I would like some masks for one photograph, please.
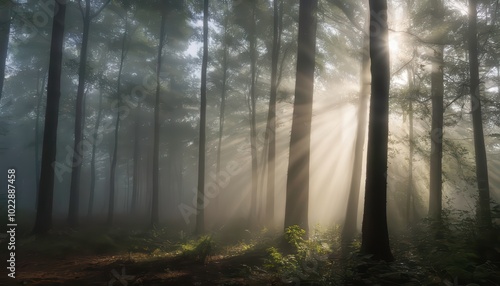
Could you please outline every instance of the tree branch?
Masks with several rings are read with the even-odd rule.
[[[90,16],[91,18],[92,19],[99,15],[102,10],[109,4],[111,0],[107,0],[94,14]],[[82,0],[78,0],[80,1]]]

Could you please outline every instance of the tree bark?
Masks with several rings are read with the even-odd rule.
[[[11,1],[2,1],[4,2],[0,7],[0,99],[2,98],[5,73],[6,62],[9,40],[10,35],[11,15],[11,8],[12,4]]]
[[[277,79],[278,68],[279,52],[281,48],[280,15],[280,10],[278,4],[278,0],[273,0],[273,40],[271,66],[271,85],[267,125],[265,135],[268,142],[267,173],[267,184],[266,215],[265,215],[267,223],[269,227],[273,227],[274,217],[275,178],[276,138],[276,117],[277,85],[278,77]]]
[[[443,132],[443,119],[444,107],[443,98],[444,92],[443,69],[443,53],[444,49],[442,45],[435,46],[433,61],[432,62],[431,87],[432,117],[431,130],[430,177],[429,217],[439,224],[436,227],[440,228],[442,205],[442,160],[443,146],[442,142]]]
[[[297,64],[294,107],[291,133],[286,193],[285,218],[285,227],[297,225],[308,232],[309,175],[310,153],[310,144],[314,82],[316,37],[317,15],[318,0],[301,0],[299,5],[299,23]]]
[[[484,139],[482,117],[480,91],[478,50],[477,29],[477,0],[469,0],[469,30],[468,35],[469,57],[470,79],[471,107],[474,138],[474,143],[476,166],[476,173],[479,196],[476,211],[479,229],[490,230],[492,227],[492,222],[490,208],[490,197],[488,171],[486,151]]]
[[[40,158],[39,154],[40,148],[40,137],[39,133],[40,125],[40,112],[42,100],[43,98],[44,90],[46,83],[46,77],[45,72],[40,71],[36,74],[38,75],[37,80],[37,86],[36,90],[37,96],[36,116],[35,123],[34,137],[35,147],[34,145],[35,151],[35,181],[37,185],[36,188],[36,195],[35,206],[39,205],[38,204],[39,187],[37,183],[39,182],[40,178]],[[40,75],[44,76],[40,84]]]
[[[393,257],[390,249],[387,223],[386,204],[387,194],[386,190],[387,180],[387,161],[389,105],[390,67],[390,62],[388,40],[387,11],[387,0],[369,0],[370,12],[370,50],[372,82],[368,134],[367,166],[366,175],[365,199],[362,229],[362,240],[361,253],[373,255],[372,259],[379,260],[392,261]]]
[[[101,121],[102,115],[102,91],[99,95],[99,100],[98,111],[94,128],[93,136],[92,141],[92,150],[90,166],[91,175],[90,180],[90,190],[87,216],[90,218],[92,214],[93,208],[95,190],[96,176],[95,172],[96,148],[97,150],[96,142],[98,134],[99,126]]]
[[[68,224],[71,226],[78,226],[79,202],[79,191],[80,185],[81,165],[83,160],[82,143],[83,134],[84,100],[85,92],[86,70],[88,47],[88,43],[90,28],[90,0],[86,0],[85,11],[83,17],[83,29],[79,67],[79,82],[77,90],[74,135],[74,142],[72,164],[73,162],[71,177],[70,196],[68,214]]]
[[[161,88],[160,77],[162,61],[162,50],[164,45],[165,37],[165,30],[167,11],[165,5],[162,5],[161,17],[161,23],[159,44],[158,48],[157,63],[157,72],[156,76],[157,84],[155,101],[154,114],[154,132],[153,155],[153,182],[152,197],[151,204],[152,202],[151,215],[151,226],[158,225],[159,221],[159,204],[158,200],[159,196],[159,134],[160,121],[159,119],[160,107],[160,98]]]
[[[136,110],[135,119],[134,136],[135,134],[134,147],[134,161],[133,180],[133,184],[131,208],[131,214],[137,214],[138,205],[139,185],[140,161],[141,161],[140,156],[141,152],[140,148],[141,144],[140,143],[141,137],[140,133],[141,119],[141,106],[140,102]]]
[[[366,131],[368,107],[368,103],[370,96],[370,69],[369,36],[368,31],[369,21],[367,17],[365,33],[363,40],[363,44],[361,64],[361,85],[359,98],[357,130],[353,162],[353,168],[351,176],[351,181],[345,220],[342,232],[342,241],[344,246],[347,246],[357,234],[358,209],[359,201],[359,196],[361,184],[363,161],[363,152],[366,136]]]
[[[257,136],[256,125],[256,92],[257,70],[257,45],[256,22],[256,2],[253,0],[251,10],[251,16],[252,20],[250,22],[249,35],[250,65],[251,75],[250,98],[250,134],[251,156],[252,175],[251,188],[250,223],[251,228],[255,226],[257,219],[257,203],[258,181],[258,171],[257,148],[257,144],[256,140]]]
[[[118,141],[119,129],[121,118],[120,108],[121,104],[121,78],[123,69],[123,65],[126,55],[126,41],[127,37],[128,23],[127,12],[125,12],[125,29],[122,40],[121,52],[120,63],[118,73],[117,85],[116,94],[118,105],[116,112],[117,112],[117,116],[114,131],[114,141],[112,159],[110,167],[110,190],[107,222],[108,226],[112,226],[114,214],[115,190],[115,186],[116,168],[117,163]]]
[[[408,181],[406,201],[406,220],[409,227],[412,223],[412,219],[415,219],[414,204],[414,194],[413,173],[413,169],[414,149],[415,145],[414,138],[414,117],[413,102],[415,95],[415,76],[414,67],[412,64],[408,71],[409,95],[409,110],[408,114],[409,120],[409,168]]]
[[[199,235],[205,232],[204,212],[205,204],[205,167],[206,123],[206,104],[207,72],[208,50],[208,0],[204,0],[203,35],[203,54],[201,75],[200,112],[199,148],[198,179],[197,207],[196,228],[196,233]]]
[[[228,41],[229,35],[228,31],[229,27],[229,16],[225,16],[224,21],[223,52],[222,67],[223,71],[222,86],[221,99],[220,103],[219,126],[219,134],[217,151],[216,164],[216,181],[218,184],[219,179],[221,164],[222,143],[222,139],[224,130],[225,112],[226,96],[226,92],[228,68]],[[219,197],[214,199],[216,202],[220,200],[220,192],[222,191],[218,185],[219,191]],[[226,8],[226,12],[229,11],[226,0],[225,2]]]
[[[52,226],[52,212],[53,200],[54,178],[54,168],[53,163],[56,159],[57,141],[57,133],[60,95],[62,63],[63,45],[65,21],[66,1],[64,0],[55,1],[51,43],[49,66],[47,90],[47,101],[45,117],[44,134],[42,152],[41,173],[39,185],[39,197],[36,217],[33,234],[46,234]]]

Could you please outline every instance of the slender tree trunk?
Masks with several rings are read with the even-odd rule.
[[[221,165],[222,140],[224,129],[225,112],[226,96],[226,90],[228,74],[228,41],[229,35],[228,31],[229,27],[229,16],[225,16],[224,20],[223,53],[222,68],[223,70],[222,87],[219,120],[219,134],[217,151],[216,164],[216,182],[218,185],[219,179]],[[221,190],[219,185],[219,198],[215,198],[215,202],[220,201],[220,194]],[[228,10],[227,3],[225,0],[226,12],[230,11]],[[219,203],[216,203],[216,207],[218,207]]]
[[[88,43],[90,27],[90,0],[86,0],[86,5],[83,20],[83,29],[79,68],[79,82],[77,91],[75,116],[74,139],[73,155],[72,162],[73,166],[71,176],[70,198],[69,202],[68,223],[70,226],[74,226],[78,225],[79,204],[79,192],[80,184],[81,166],[83,159],[82,145],[83,133],[83,118],[85,115],[83,114],[84,106],[85,87],[86,75],[86,68],[88,49]]]
[[[309,178],[310,146],[313,95],[314,89],[315,53],[316,46],[317,12],[318,0],[300,0],[297,63],[294,106],[291,133],[286,193],[285,218],[285,227],[296,225],[308,231]]]
[[[269,106],[266,131],[265,135],[268,142],[267,163],[267,186],[266,213],[265,217],[269,227],[273,227],[274,217],[275,178],[276,138],[276,117],[277,85],[278,62],[279,58],[279,52],[281,48],[280,17],[280,12],[278,4],[278,0],[273,0],[273,41],[271,65],[271,85]]]
[[[54,178],[54,168],[53,164],[56,160],[57,140],[57,133],[60,95],[63,47],[65,14],[66,8],[66,0],[55,1],[50,54],[47,91],[47,101],[45,117],[44,133],[42,154],[41,173],[39,187],[39,197],[36,217],[33,234],[45,234],[52,226],[52,212],[53,200]]]
[[[125,29],[122,40],[121,52],[120,63],[118,73],[116,94],[118,105],[117,111],[117,116],[114,131],[114,141],[112,159],[110,167],[110,190],[107,222],[108,226],[112,226],[114,214],[115,190],[115,183],[117,159],[118,147],[118,141],[119,129],[121,118],[120,108],[121,102],[121,79],[123,68],[123,64],[127,53],[126,48],[126,44],[128,25],[128,19],[125,15]]]
[[[130,160],[127,160],[126,169],[127,185],[126,192],[126,196],[124,206],[125,212],[128,213],[129,211],[129,202],[130,184],[130,171],[129,173]]]
[[[256,121],[256,92],[257,70],[257,50],[256,17],[256,3],[254,1],[251,8],[252,20],[250,24],[249,35],[249,41],[250,59],[251,63],[250,67],[251,73],[250,100],[250,134],[251,156],[252,173],[251,194],[250,218],[249,222],[252,227],[255,226],[257,219],[257,203],[258,181],[258,170],[257,149],[257,145],[256,138],[257,140]]]
[[[372,259],[392,261],[393,257],[390,249],[388,233],[386,207],[387,194],[386,190],[387,180],[388,129],[390,72],[390,62],[388,40],[387,11],[387,0],[369,0],[370,14],[370,50],[372,82],[368,133],[367,167],[366,174],[365,201],[362,228],[362,241],[361,252],[373,255]]]
[[[3,1],[0,7],[0,99],[2,98],[5,73],[6,60],[9,41],[11,20],[11,5],[12,5],[11,1]]]
[[[35,144],[35,161],[34,159],[35,167],[35,181],[37,185],[36,188],[36,195],[35,206],[37,206],[38,202],[39,188],[38,183],[40,179],[40,158],[39,154],[40,146],[40,137],[39,133],[40,125],[40,111],[45,87],[46,83],[46,77],[45,72],[39,71],[38,70],[37,85],[36,91],[37,95],[37,99],[36,114],[34,138]],[[40,84],[40,74],[44,76]]]
[[[415,219],[415,212],[412,218],[412,210],[414,210],[414,202],[413,179],[413,168],[414,148],[415,144],[414,139],[414,119],[413,102],[415,95],[415,74],[413,64],[408,71],[409,93],[409,115],[408,113],[409,119],[409,172],[407,192],[406,201],[406,220],[409,227],[412,223],[412,219]]]
[[[101,121],[102,115],[102,91],[99,95],[99,100],[98,111],[94,128],[93,136],[92,141],[92,150],[90,166],[91,175],[90,178],[90,191],[87,216],[90,218],[92,214],[93,210],[94,198],[95,192],[96,176],[95,172],[96,156],[96,148],[97,150],[96,141],[98,136],[99,126]]]
[[[153,183],[152,195],[151,222],[152,226],[158,225],[159,221],[159,200],[158,202],[159,194],[159,135],[160,119],[159,121],[160,105],[160,98],[161,88],[160,77],[162,61],[162,51],[164,44],[165,38],[166,12],[166,7],[162,7],[162,15],[160,33],[160,37],[158,49],[157,62],[157,74],[156,76],[157,84],[155,101],[154,116],[154,135],[153,158]]]
[[[431,144],[430,167],[430,187],[429,210],[429,217],[436,221],[438,230],[440,229],[441,214],[442,208],[442,160],[443,146],[442,142],[443,130],[443,119],[444,107],[443,98],[444,92],[443,69],[443,53],[444,49],[442,45],[439,45],[435,47],[432,65],[431,84],[432,117],[431,132]]]
[[[486,151],[484,139],[482,117],[480,91],[478,50],[477,29],[477,0],[469,0],[469,30],[468,34],[469,56],[470,78],[471,105],[474,139],[474,143],[476,166],[476,173],[479,196],[477,207],[476,209],[479,229],[490,230],[492,227],[492,222],[490,208],[490,197],[488,171]]]
[[[138,202],[139,183],[140,163],[140,156],[141,152],[140,148],[141,134],[140,136],[141,116],[141,105],[140,102],[136,110],[134,132],[135,136],[134,145],[134,159],[133,182],[132,198],[131,207],[131,214],[137,214]]]
[[[203,57],[202,62],[201,85],[201,91],[200,100],[201,98],[200,109],[199,151],[198,178],[198,189],[196,227],[196,233],[199,235],[205,232],[204,212],[205,202],[205,164],[206,118],[206,93],[207,71],[208,49],[208,0],[204,0],[203,34]]]
[[[361,85],[359,98],[358,115],[357,130],[353,162],[353,168],[351,176],[350,188],[345,220],[342,232],[342,241],[344,246],[347,246],[357,234],[358,209],[359,201],[359,196],[361,184],[363,161],[363,152],[366,136],[366,131],[368,107],[368,103],[370,96],[370,63],[368,26],[369,22],[367,17],[365,33],[363,40],[363,44],[361,64]]]

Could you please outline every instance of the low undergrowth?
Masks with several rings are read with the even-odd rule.
[[[53,231],[44,236],[27,236],[18,239],[18,249],[26,253],[37,253],[41,256],[58,258],[67,256],[90,255],[105,255],[129,263],[135,263],[163,261],[177,261],[185,265],[215,265],[223,260],[231,266],[233,260],[236,266],[226,274],[246,278],[258,276],[273,278],[272,283],[279,285],[441,285],[449,286],[500,285],[500,230],[496,227],[486,236],[477,230],[473,215],[467,212],[446,210],[443,214],[441,223],[427,220],[412,224],[412,228],[390,238],[395,262],[373,261],[370,255],[360,255],[361,240],[357,237],[346,249],[342,249],[340,237],[341,229],[337,226],[327,229],[316,227],[307,239],[305,231],[296,226],[288,227],[281,236],[264,229],[260,231],[246,231],[229,239],[223,233],[213,233],[199,237],[187,235],[183,232],[174,232],[166,228],[154,228],[147,230],[132,230],[117,228],[110,229],[76,230],[69,229]]]
[[[428,220],[424,220],[402,234],[391,238],[392,249],[396,260],[390,263],[373,260],[370,255],[360,254],[360,244],[359,239],[354,240],[347,251],[341,251],[339,244],[339,232],[317,232],[308,239],[304,239],[305,231],[296,226],[288,227],[285,232],[286,245],[281,247],[270,247],[265,265],[268,270],[273,272],[283,283],[293,285],[434,285],[456,286],[463,285],[500,285],[500,247],[497,227],[493,230],[488,239],[478,233],[473,217],[469,213],[461,211],[444,211],[441,224]]]

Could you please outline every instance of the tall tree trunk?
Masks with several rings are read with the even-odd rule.
[[[161,87],[160,78],[162,59],[162,50],[164,45],[165,37],[165,30],[167,11],[166,12],[167,7],[163,4],[161,15],[161,23],[159,44],[158,48],[157,63],[157,72],[156,76],[157,84],[155,101],[154,114],[154,125],[153,168],[153,176],[152,178],[153,182],[152,197],[151,204],[152,202],[151,215],[151,225],[153,226],[158,225],[159,221],[159,200],[158,202],[159,194],[159,135],[160,119],[159,121],[160,105],[160,99]]]
[[[12,4],[11,1],[1,1],[3,2],[0,7],[0,99],[2,98],[5,73],[6,60],[9,41],[11,20],[11,8]]]
[[[297,225],[304,229],[308,232],[309,176],[310,152],[310,144],[314,82],[315,60],[317,17],[317,12],[318,0],[300,0],[297,64],[294,106],[291,132],[286,193],[285,218],[285,227]]]
[[[36,115],[34,135],[35,149],[35,161],[34,159],[35,167],[35,181],[37,185],[36,188],[36,195],[35,206],[37,206],[38,202],[39,188],[38,183],[40,179],[40,158],[39,154],[40,146],[40,137],[39,133],[40,125],[40,110],[46,83],[46,76],[44,71],[43,73],[40,69],[37,74],[37,86],[36,90],[37,98]],[[44,76],[43,77],[40,83],[40,75]]]
[[[412,221],[415,217],[414,209],[413,170],[414,149],[415,145],[414,138],[414,117],[413,102],[415,95],[415,74],[414,67],[412,64],[408,71],[409,95],[409,115],[408,113],[409,121],[409,165],[408,167],[409,171],[407,192],[406,201],[406,217],[407,225],[410,226]]]
[[[492,222],[490,208],[490,197],[488,171],[486,151],[484,139],[482,117],[480,94],[479,68],[478,53],[477,26],[477,0],[469,0],[469,30],[468,34],[469,56],[470,78],[471,107],[474,138],[474,143],[476,166],[476,173],[479,196],[476,212],[477,212],[478,226],[484,230],[490,230],[492,227]]]
[[[126,48],[126,44],[128,29],[128,21],[127,12],[125,12],[125,29],[122,40],[121,52],[120,63],[118,73],[116,94],[118,105],[117,111],[117,116],[114,131],[114,141],[112,159],[110,167],[110,189],[108,213],[107,223],[110,227],[113,222],[114,213],[115,191],[115,187],[116,167],[117,163],[118,141],[119,129],[121,117],[120,111],[121,99],[121,79],[123,68],[123,64],[127,53]]]
[[[271,67],[271,85],[267,125],[265,135],[268,142],[267,163],[267,185],[266,214],[265,216],[268,226],[272,227],[274,220],[275,175],[276,139],[276,117],[277,85],[277,80],[279,53],[281,48],[280,15],[280,10],[278,4],[278,0],[273,0],[273,41]],[[281,0],[279,4],[283,4]]]
[[[439,231],[440,227],[442,205],[442,160],[443,146],[442,142],[443,130],[443,119],[444,107],[443,98],[444,92],[443,69],[443,53],[444,49],[442,45],[435,46],[433,61],[432,62],[431,85],[432,118],[431,131],[430,177],[430,182],[429,213],[429,217],[437,223],[437,228]]]
[[[444,92],[443,69],[444,61],[443,57],[444,45],[436,44],[433,49],[431,80],[431,96],[432,108],[431,139],[430,171],[429,206],[429,217],[435,221],[437,233],[439,235],[441,227],[442,195],[442,153],[443,119],[444,107],[443,100]],[[443,4],[440,0],[435,2],[435,14],[432,20],[437,26],[442,19],[440,19],[444,14],[444,9]]]
[[[98,111],[94,128],[93,136],[92,141],[92,149],[90,167],[91,174],[90,177],[90,192],[88,206],[88,211],[87,215],[90,219],[93,209],[94,198],[95,192],[96,176],[95,172],[96,148],[97,150],[96,142],[98,134],[100,124],[102,116],[102,91],[99,95],[99,100]]]
[[[222,68],[223,70],[222,87],[220,106],[219,123],[219,134],[217,150],[216,161],[216,185],[219,181],[220,170],[221,166],[222,140],[224,130],[225,112],[227,86],[228,62],[228,44],[229,35],[228,31],[229,27],[229,16],[225,16],[224,21],[223,51]],[[229,11],[228,4],[226,1],[224,1],[226,14]],[[215,202],[217,202],[221,199],[220,198],[215,198]],[[219,191],[219,196],[221,191],[218,185]],[[216,207],[218,207],[218,203],[215,203]]]
[[[368,107],[368,103],[370,96],[370,66],[369,43],[369,33],[368,35],[369,21],[367,17],[366,24],[366,28],[364,34],[361,63],[360,90],[358,112],[357,132],[355,142],[355,146],[349,194],[345,220],[342,232],[342,238],[343,246],[347,246],[357,234],[358,209],[359,201],[359,196],[361,184],[363,161],[363,148],[365,143]]]
[[[140,111],[141,113],[141,105],[140,102],[137,108],[136,107],[135,122],[134,133],[135,137],[134,144],[134,155],[133,186],[132,194],[131,211],[132,215],[137,213],[138,203],[139,181],[140,165],[140,161],[141,161],[140,157],[141,153],[140,147],[141,135],[140,137],[141,116]]]
[[[362,228],[362,241],[361,252],[373,255],[372,259],[391,261],[393,257],[390,249],[387,222],[386,205],[387,194],[386,190],[387,180],[388,128],[390,72],[390,63],[388,39],[387,12],[387,0],[369,0],[370,12],[370,50],[372,82],[368,133],[367,167],[366,174],[365,201]]]
[[[206,94],[207,72],[208,48],[208,0],[204,0],[203,34],[203,53],[201,77],[200,112],[199,148],[198,179],[198,190],[196,226],[196,233],[199,235],[205,232],[204,212],[205,202],[205,167],[206,123]]]
[[[56,159],[57,141],[57,133],[60,95],[63,46],[66,4],[65,0],[55,1],[50,54],[47,93],[47,101],[45,117],[44,133],[42,154],[41,173],[39,185],[39,197],[36,217],[33,234],[44,234],[51,228],[52,224],[53,191],[54,187],[54,168],[53,163]]]
[[[127,159],[126,170],[127,185],[126,192],[126,196],[124,205],[124,209],[127,214],[129,211],[129,206],[130,206],[129,202],[130,184],[130,173],[129,171],[130,161],[131,160]]]
[[[258,170],[257,149],[257,145],[256,138],[257,140],[256,121],[256,92],[257,70],[257,45],[256,22],[256,2],[253,0],[251,11],[252,19],[250,23],[249,35],[250,65],[251,76],[250,97],[250,134],[251,156],[252,173],[251,190],[251,196],[250,217],[249,222],[251,227],[255,226],[257,219],[257,203],[258,181]]]
[[[83,29],[79,67],[79,80],[77,92],[75,118],[73,156],[72,161],[73,165],[71,177],[70,195],[68,217],[68,222],[70,226],[74,226],[78,225],[79,204],[79,192],[80,184],[81,166],[83,159],[82,141],[83,137],[83,127],[84,107],[85,86],[86,76],[86,71],[88,48],[88,43],[90,27],[90,0],[86,0],[85,11],[83,17]]]

